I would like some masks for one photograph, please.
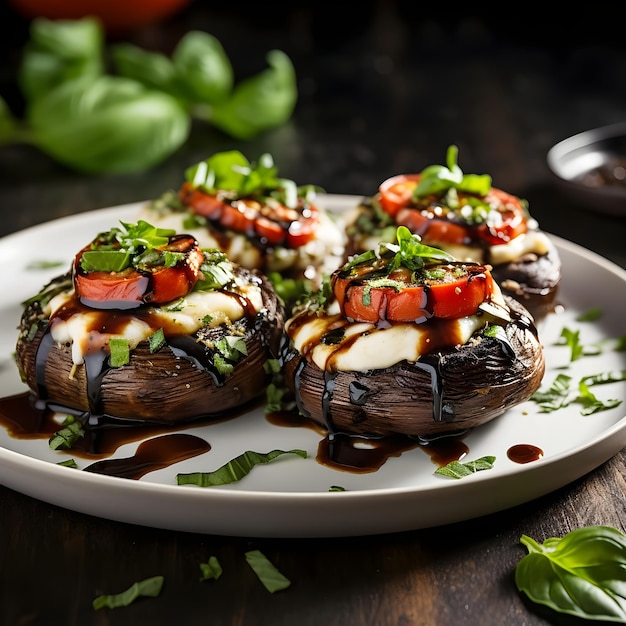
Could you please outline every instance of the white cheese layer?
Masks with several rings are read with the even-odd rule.
[[[319,317],[313,315],[308,322],[299,327],[292,337],[293,346],[323,371],[356,371],[363,372],[390,367],[403,360],[415,362],[424,354],[430,352],[436,345],[438,333],[433,333],[428,324],[397,323],[385,328],[377,328],[374,324],[350,322],[341,325],[341,316]],[[485,317],[475,315],[459,319],[442,322],[446,330],[442,333],[446,338],[454,337],[454,345],[465,344],[475,332],[485,325]],[[321,343],[318,338],[336,324],[343,328],[344,336],[340,342],[331,344]]]
[[[106,346],[111,337],[120,337],[126,339],[131,350],[141,342],[145,341],[159,328],[165,329],[165,334],[191,335],[204,326],[214,327],[229,321],[233,322],[242,318],[245,312],[239,299],[219,291],[193,292],[171,305],[171,311],[166,306],[142,308],[141,313],[133,313],[132,309],[127,311],[101,310],[78,310],[67,316],[60,310],[74,299],[74,291],[70,290],[62,293],[51,299],[45,312],[51,317],[50,332],[54,341],[60,344],[71,342],[72,356],[74,364],[82,364],[86,355],[101,349]],[[258,313],[263,307],[261,289],[256,285],[248,285],[242,293]],[[107,328],[107,315],[113,323],[114,332],[109,332]]]
[[[333,272],[342,262],[345,245],[345,234],[342,226],[323,211],[319,212],[319,224],[314,238],[299,248],[274,247],[268,248],[267,253],[255,246],[245,234],[231,234],[227,237],[222,233],[215,234],[208,225],[190,229],[185,227],[184,223],[189,217],[190,213],[173,211],[166,213],[152,209],[150,205],[142,207],[141,218],[158,227],[172,229],[179,233],[186,233],[195,237],[203,248],[215,248],[224,251],[231,261],[249,269],[262,268],[267,272],[281,272],[292,269],[299,270],[308,278],[316,278],[316,274]]]

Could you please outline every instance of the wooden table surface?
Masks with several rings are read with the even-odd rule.
[[[267,50],[280,47],[291,56],[297,71],[300,98],[292,121],[249,142],[237,142],[204,125],[197,125],[189,142],[166,162],[143,174],[87,176],[68,171],[27,146],[0,147],[0,236],[67,215],[150,198],[178,185],[184,168],[216,151],[238,147],[251,158],[270,151],[286,178],[319,184],[331,193],[370,194],[387,176],[442,161],[451,142],[460,146],[460,163],[465,172],[489,172],[497,186],[528,199],[532,212],[545,230],[583,245],[619,265],[626,267],[625,218],[600,214],[565,197],[551,179],[544,159],[550,146],[569,135],[626,119],[626,50],[592,22],[558,31],[528,18],[513,28],[501,20],[481,20],[468,14],[446,19],[412,10],[409,2],[370,2],[358,15],[341,3],[305,4],[275,18],[250,3],[240,9],[191,7],[167,23],[128,36],[140,44],[166,47],[188,28],[201,28],[219,37],[241,74],[262,67]],[[587,525],[608,525],[626,531],[626,451],[556,492],[512,509],[465,522],[389,535],[325,539],[279,539],[235,538],[168,531],[103,520],[48,504],[0,486],[0,624],[8,626],[167,625],[203,626],[269,624],[276,626],[448,625],[457,624],[508,625],[574,624],[581,623],[527,602],[514,585],[514,568],[527,551],[518,541],[523,533],[541,541]],[[20,107],[15,92],[15,62],[25,38],[26,23],[5,6],[2,20],[12,26],[2,43],[1,94]],[[159,598],[141,600],[128,607],[94,612],[91,600],[100,593],[120,591],[134,582],[159,573],[166,581]],[[242,556],[249,549],[260,549],[293,583],[288,590],[270,595],[251,573]],[[219,581],[199,583],[198,563],[213,555],[219,559],[225,572]]]

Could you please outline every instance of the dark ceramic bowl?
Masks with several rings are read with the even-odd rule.
[[[573,201],[590,209],[614,215],[626,215],[626,121],[576,134],[554,145],[547,154],[547,162],[560,187]]]

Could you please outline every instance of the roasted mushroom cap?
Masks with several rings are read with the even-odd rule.
[[[36,397],[53,408],[66,409],[70,412],[163,423],[180,423],[203,417],[219,416],[264,394],[266,382],[262,367],[269,358],[277,358],[284,318],[283,308],[270,283],[258,273],[238,268],[237,275],[260,284],[264,308],[255,315],[248,315],[235,322],[213,327],[205,326],[192,335],[177,335],[166,338],[165,345],[153,352],[146,340],[130,351],[130,362],[119,367],[110,367],[107,353],[100,351],[85,358],[85,363],[77,367],[73,362],[71,344],[57,344],[51,340],[47,320],[41,318],[41,303],[33,302],[24,310],[16,350],[17,364],[23,378]],[[215,344],[228,335],[244,339],[246,349],[228,374],[214,366]],[[68,280],[66,275],[55,280]]]
[[[513,262],[493,266],[492,274],[501,287],[504,293],[520,301],[533,317],[536,323],[544,319],[547,314],[553,311],[561,277],[561,259],[553,243],[545,255],[528,254]]]
[[[412,363],[403,361],[385,369],[362,372],[345,371],[325,372],[293,349],[286,357],[286,380],[294,394],[300,412],[332,432],[377,437],[397,434],[427,437],[453,433],[482,425],[502,414],[508,409],[528,399],[539,388],[545,369],[544,355],[534,326],[526,310],[514,300],[507,298],[507,303],[511,309],[512,319],[502,330],[500,337],[482,337],[463,346],[425,356]]]

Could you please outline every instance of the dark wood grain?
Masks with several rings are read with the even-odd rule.
[[[262,69],[266,52],[276,46],[290,54],[297,71],[301,96],[292,122],[244,144],[199,123],[184,148],[149,173],[86,177],[69,171],[27,146],[0,147],[0,235],[75,213],[151,198],[180,183],[183,168],[215,151],[238,147],[252,158],[271,151],[284,177],[319,184],[331,193],[370,194],[385,177],[443,161],[448,144],[459,145],[459,163],[466,172],[490,172],[497,186],[527,199],[543,229],[582,245],[625,267],[624,219],[600,214],[566,200],[552,182],[544,159],[549,146],[576,132],[622,120],[626,114],[626,53],[614,19],[584,17],[567,29],[518,15],[514,23],[477,17],[468,11],[448,15],[407,1],[369,2],[355,11],[353,3],[303,3],[277,15],[265,4],[245,2],[233,6],[196,3],[166,24],[128,35],[133,42],[167,52],[188,28],[204,29],[221,39],[240,76]],[[319,626],[442,626],[464,624],[531,626],[581,623],[528,603],[514,588],[514,568],[526,552],[518,540],[523,533],[542,541],[586,525],[604,524],[626,531],[626,454],[624,450],[590,474],[553,493],[513,509],[457,524],[391,535],[319,540],[264,540],[181,533],[117,523],[65,510],[0,486],[0,624],[8,626],[168,625],[211,626]],[[14,75],[28,24],[5,5],[0,20],[8,28],[0,43],[0,92],[17,111],[22,106]],[[126,608],[94,612],[91,603],[98,594],[120,592],[134,582],[156,574],[165,576],[163,591],[157,599],[143,599]],[[258,547],[293,583],[287,591],[269,595],[245,563],[244,552]],[[200,581],[200,563],[215,554],[225,570],[219,581]]]

